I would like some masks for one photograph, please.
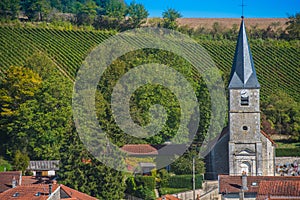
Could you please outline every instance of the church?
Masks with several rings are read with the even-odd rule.
[[[247,37],[245,25],[243,17],[242,19],[236,46],[235,53],[228,86],[229,98],[228,127],[224,128],[215,145],[210,150],[205,158],[206,170],[205,179],[212,180],[216,180],[219,174],[223,174],[235,176],[240,176],[243,174],[250,176],[273,176],[275,172],[275,143],[269,136],[260,129],[260,85],[256,73]]]

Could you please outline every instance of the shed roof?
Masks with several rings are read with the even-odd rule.
[[[55,170],[55,171],[59,170],[59,160],[40,160],[38,161],[30,161],[29,165],[27,169],[29,170],[38,171],[44,171]]]

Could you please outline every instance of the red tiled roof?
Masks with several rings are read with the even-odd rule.
[[[4,192],[0,194],[0,199],[11,200],[46,200],[49,196],[49,185],[47,184],[33,184],[31,185],[24,185],[18,186],[14,188],[7,190]],[[54,192],[58,187],[57,183],[52,186],[52,191]],[[13,197],[14,193],[15,194],[19,192],[19,196],[17,197]],[[34,196],[39,192],[40,192],[40,196]]]
[[[22,181],[21,185],[36,184],[49,184],[51,182],[49,177],[43,177],[27,176],[22,176]]]
[[[168,195],[164,195],[164,199],[167,200],[182,200],[172,195],[166,194]],[[156,200],[163,200],[163,197],[159,198]]]
[[[160,144],[156,145],[146,144],[128,144],[121,147],[121,149],[122,151],[132,156],[157,156],[157,155],[164,156],[172,156],[175,154],[182,154],[182,152],[186,151],[188,147],[186,144]]]
[[[244,192],[249,192],[258,193],[261,181],[265,181],[273,182],[276,181],[291,181],[296,182],[300,181],[300,177],[286,176],[247,176],[247,184],[248,190]],[[239,193],[240,190],[242,185],[242,180],[241,176],[240,176],[239,176],[219,175],[219,193]],[[256,185],[252,185],[255,181]]]
[[[9,171],[7,172],[0,172],[0,193],[1,193],[7,190],[12,188],[12,180],[14,176],[15,178],[16,182],[17,180],[17,185],[21,184],[19,182],[21,175],[22,177],[22,172],[20,171]]]
[[[268,181],[262,180],[259,185],[259,188],[258,193],[259,199],[263,199],[262,200],[267,196],[270,195],[271,199],[273,197],[299,197],[300,195],[300,178],[297,180],[278,180]]]
[[[151,145],[147,144],[129,144],[127,145],[123,145],[125,146],[121,147],[121,150],[130,155],[158,155],[158,151],[157,148]]]
[[[90,196],[86,194],[73,189],[61,184],[60,187],[61,185],[61,190],[66,191],[64,192],[72,198],[68,198],[68,200],[97,200],[97,198],[93,197]],[[65,200],[67,200],[66,198]]]

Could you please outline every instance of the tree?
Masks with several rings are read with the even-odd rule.
[[[289,22],[288,20],[287,24],[288,25],[286,29],[288,31],[288,35],[289,39],[300,39],[300,13],[296,13],[296,14],[289,17]]]
[[[19,16],[18,15],[20,8],[20,0],[2,0],[0,3],[0,16],[4,16],[2,17],[7,18],[15,19]]]
[[[148,12],[142,4],[138,4],[134,1],[132,1],[129,6],[127,10],[128,14],[128,15],[132,21],[133,27],[137,27],[144,22],[143,20],[148,17],[149,13]]]
[[[41,85],[42,80],[40,76],[30,69],[22,67],[12,66],[6,71],[5,76],[1,83],[0,88],[0,115],[3,120],[8,120],[12,121],[11,118],[15,116],[17,111],[21,104],[28,100],[33,98],[36,92],[37,92]]]
[[[60,182],[68,186],[96,197],[100,199],[122,199],[124,195],[125,185],[124,174],[120,172],[105,166],[105,164],[101,163],[92,156],[87,151],[83,146],[75,130],[66,136],[63,141],[62,140],[63,145],[60,151],[63,152],[61,159],[60,171],[59,172]]]
[[[298,139],[300,135],[300,107],[299,103],[294,101],[291,97],[284,92],[280,91],[273,95],[272,95],[266,100],[262,102],[262,113],[263,111],[262,119],[263,129],[264,130],[269,132],[273,132],[278,134],[282,134],[291,135],[294,139]]]
[[[47,15],[50,11],[50,5],[49,1],[43,0],[25,0],[21,2],[21,8],[25,13],[26,16],[31,20],[43,21],[46,17]]]
[[[205,169],[203,160],[201,160],[198,156],[196,151],[192,150],[190,150],[183,155],[176,159],[171,165],[171,171],[178,175],[187,174],[192,174],[193,170],[192,159],[195,158],[195,170],[197,174],[201,174],[204,173]]]
[[[110,17],[119,19],[119,20],[124,18],[126,14],[126,5],[123,0],[109,0],[106,2],[105,9],[105,15],[109,16]]]
[[[94,21],[97,14],[97,8],[98,8],[95,2],[91,0],[89,0],[83,4],[79,2],[76,2],[76,22],[79,25],[89,25],[93,24]]]
[[[14,171],[15,170],[22,171],[24,173],[27,168],[29,165],[29,163],[30,159],[26,153],[22,153],[21,151],[17,150],[14,155],[13,160]]]
[[[180,12],[175,10],[175,9],[170,8],[168,9],[162,13],[164,21],[163,23],[163,27],[165,28],[172,29],[176,29],[178,26],[176,21],[177,19],[182,17],[183,16],[179,13]]]

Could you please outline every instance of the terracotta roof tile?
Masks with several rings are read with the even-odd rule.
[[[245,192],[251,193],[249,192],[258,193],[260,184],[263,181],[272,181],[270,182],[279,181],[292,181],[296,182],[300,181],[300,177],[284,176],[247,176],[247,183],[248,191]],[[241,176],[240,176],[239,176],[219,175],[219,193],[239,193],[240,190],[242,185],[242,180]],[[254,186],[253,183],[257,183]]]
[[[10,189],[0,194],[0,199],[11,200],[46,200],[49,196],[49,185],[47,184],[34,184],[30,185],[24,185],[18,186],[15,188]],[[58,185],[56,184],[52,186],[52,191],[54,192],[58,187]],[[17,197],[13,197],[14,193],[15,194],[17,193],[19,194]],[[39,192],[40,196],[36,196]]]
[[[35,184],[49,184],[51,181],[49,177],[43,177],[27,176],[22,176],[22,185]]]
[[[12,180],[14,176],[16,180],[17,181],[17,185],[21,184],[18,182],[20,182],[20,178],[22,175],[21,171],[9,171],[7,172],[0,172],[0,193],[1,193],[7,190],[12,188]]]
[[[120,149],[123,151],[129,154],[130,155],[157,155],[158,153],[157,148],[154,147],[154,146],[147,144],[127,144],[129,145],[125,145]]]
[[[69,200],[73,199],[76,200],[97,200],[97,198],[90,196],[86,194],[73,189],[61,184],[60,187],[61,185],[61,190],[65,191],[66,194],[70,196]]]
[[[300,196],[300,178],[297,180],[282,180],[264,181],[266,180],[261,181],[259,186],[258,195],[260,199],[264,199],[264,197],[268,197],[270,195],[271,199],[273,197],[298,197]]]
[[[144,156],[154,155],[152,156],[161,155],[169,155],[180,154],[186,150],[188,146],[184,144],[162,144],[158,145],[144,144],[128,144],[121,147],[121,149],[122,151],[130,155],[135,156]]]

